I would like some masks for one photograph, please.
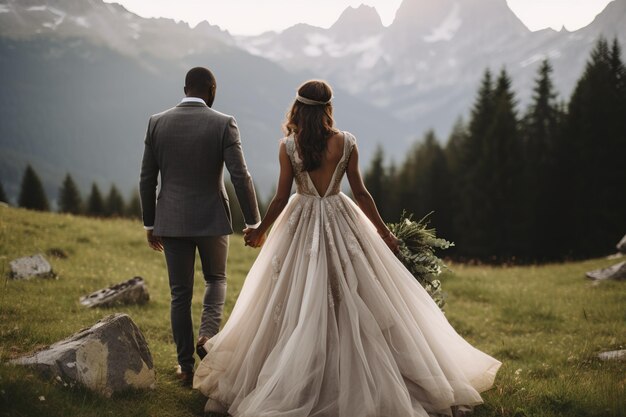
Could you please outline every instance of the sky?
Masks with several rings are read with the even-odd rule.
[[[270,30],[281,31],[297,23],[305,23],[326,28],[332,25],[348,6],[357,7],[361,4],[374,6],[380,15],[384,25],[390,25],[402,0],[257,0],[104,0],[122,4],[129,10],[143,17],[165,17],[188,22],[192,27],[204,19],[236,35],[254,35]],[[564,26],[571,31],[588,25],[612,0],[506,0],[510,7],[529,29],[534,31],[548,27],[558,30]]]

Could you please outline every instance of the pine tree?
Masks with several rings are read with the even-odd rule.
[[[516,103],[509,76],[503,68],[498,78],[494,92],[494,101],[495,105],[493,117],[483,152],[483,162],[491,175],[484,180],[487,196],[485,212],[490,218],[487,228],[488,240],[487,244],[491,256],[501,260],[506,260],[527,255],[527,229],[522,205],[523,195],[522,171],[523,167],[522,144],[519,133],[519,124],[515,107]]]
[[[397,221],[397,218],[405,211],[415,214],[416,217],[421,215],[421,209],[416,205],[419,199],[418,176],[418,160],[421,147],[421,142],[416,142],[407,154],[405,159],[394,177],[395,189],[394,194],[395,198],[393,211],[394,210],[396,215],[393,221]]]
[[[112,185],[108,195],[106,201],[105,213],[107,217],[120,217],[124,215],[124,203],[123,198],[121,194],[115,185]]]
[[[460,166],[462,158],[462,150],[466,143],[468,134],[466,125],[460,116],[456,121],[445,148],[446,163],[448,167],[450,188],[449,191],[450,198],[448,202],[448,217],[447,225],[442,228],[437,226],[440,230],[440,235],[452,241],[458,242],[458,235],[456,227],[461,224],[463,205],[459,198],[462,193],[462,186],[464,177],[464,173],[460,170]],[[454,256],[459,252],[459,246],[455,245],[448,252],[449,255]],[[462,226],[458,233],[463,233]]]
[[[9,202],[4,190],[1,181],[0,184],[0,202],[3,202],[8,204]]]
[[[129,218],[136,219],[141,219],[142,215],[142,212],[139,192],[136,188],[131,194],[125,209],[125,216]]]
[[[384,165],[384,151],[379,144],[375,152],[369,167],[366,171],[364,177],[364,182],[366,187],[374,200],[383,219],[386,219],[388,210],[386,199],[388,195],[386,171]]]
[[[105,205],[100,191],[97,185],[93,183],[90,195],[87,201],[86,214],[90,216],[97,217],[101,217],[106,214],[105,209]]]
[[[69,173],[66,176],[61,188],[59,192],[59,211],[63,213],[79,214],[81,211],[82,203],[80,193],[75,183]]]
[[[559,154],[558,145],[563,117],[551,77],[553,71],[548,59],[541,63],[537,76],[532,99],[522,124],[522,133],[524,148],[524,187],[524,206],[526,214],[526,229],[530,232],[527,241],[529,257],[538,260],[546,260],[558,258],[558,251],[562,246],[560,240],[562,233],[561,213],[569,208],[563,206],[562,193],[567,192],[566,188],[562,186],[564,178],[559,168]]]
[[[49,211],[49,204],[40,179],[32,167],[28,164],[23,177],[20,193],[18,201],[18,205],[25,208],[42,211]]]
[[[415,165],[414,171],[415,179],[416,198],[412,203],[411,211],[418,219],[434,211],[432,217],[433,225],[437,228],[439,236],[447,236],[451,229],[449,207],[450,193],[450,179],[446,156],[433,130],[427,132],[424,141],[418,149],[414,159]]]
[[[494,211],[490,206],[491,197],[488,193],[487,183],[491,180],[492,174],[490,164],[484,157],[485,146],[493,120],[495,107],[494,88],[490,70],[486,69],[471,114],[467,133],[462,136],[455,153],[454,170],[454,177],[459,209],[454,218],[454,226],[455,234],[453,238],[457,244],[458,252],[466,257],[485,259],[491,255],[488,231],[491,222],[490,213]]]
[[[459,117],[456,121],[446,144],[445,150],[447,162],[452,176],[457,173],[461,158],[462,149],[467,139],[468,132],[467,131],[467,127],[462,117]]]
[[[575,185],[568,199],[569,209],[566,221],[569,226],[563,239],[574,257],[587,257],[603,255],[614,250],[614,245],[626,228],[626,217],[623,212],[626,205],[626,195],[624,188],[626,177],[623,161],[626,150],[626,92],[624,76],[625,71],[619,45],[615,41],[612,46],[602,37],[597,43],[570,100],[565,130],[563,149],[567,149],[565,167],[569,180]]]
[[[516,104],[509,76],[503,68],[494,86],[489,69],[485,73],[472,111],[467,133],[462,132],[460,126],[456,138],[448,147],[447,153],[451,166],[453,182],[458,203],[454,226],[455,234],[451,238],[458,242],[458,252],[467,257],[490,261],[510,259],[524,252],[523,243],[524,226],[521,222],[522,214],[519,206],[521,182],[521,142],[519,136],[519,127],[515,108]]]

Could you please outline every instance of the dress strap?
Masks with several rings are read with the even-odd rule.
[[[345,131],[344,132],[343,131],[344,135],[345,156],[346,154],[345,159],[348,160],[356,144],[356,138],[352,133]]]
[[[287,154],[291,161],[294,166],[295,164],[295,142],[292,136],[288,136],[283,139],[283,141],[285,145]]]

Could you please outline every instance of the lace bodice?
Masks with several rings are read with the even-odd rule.
[[[286,150],[292,164],[297,193],[317,197],[326,197],[338,194],[340,190],[341,181],[346,170],[350,155],[356,143],[356,138],[350,133],[344,131],[344,143],[343,154],[335,169],[329,185],[324,195],[320,195],[314,185],[308,173],[303,168],[303,163],[296,146],[294,137],[290,136],[284,139]]]

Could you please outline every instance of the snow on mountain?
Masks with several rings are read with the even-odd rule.
[[[281,124],[298,85],[312,75],[307,64],[302,72],[286,70],[275,62],[287,60],[296,55],[312,62],[319,60],[350,60],[358,55],[364,67],[372,66],[380,52],[380,19],[371,8],[358,8],[346,14],[340,23],[330,30],[300,24],[283,33],[278,43],[272,33],[249,40],[248,50],[258,50],[255,56],[236,46],[237,39],[219,28],[204,21],[191,29],[188,24],[168,19],[148,19],[139,17],[117,4],[105,3],[101,0],[0,0],[0,115],[0,175],[8,195],[15,196],[19,188],[19,181],[26,163],[32,163],[42,175],[46,190],[54,196],[65,173],[70,171],[85,189],[94,180],[104,187],[113,182],[126,193],[135,188],[147,116],[176,104],[182,95],[184,72],[195,65],[210,66],[218,81],[216,109],[236,116],[245,142],[247,161],[263,198],[275,184],[278,167],[276,160],[277,139],[281,137]],[[413,138],[412,127],[335,84],[336,102],[335,114],[338,126],[357,135],[364,162],[372,156],[378,143],[392,137],[397,145],[388,153],[400,157]],[[375,24],[377,29],[367,28],[347,40],[345,30],[356,22]],[[272,50],[271,60],[263,54]]]
[[[306,70],[317,77],[324,78],[379,107],[414,125],[417,132],[432,128],[446,135],[457,117],[468,113],[483,72],[488,66],[494,73],[505,67],[512,77],[521,107],[527,103],[530,97],[537,67],[542,59],[549,58],[555,67],[555,83],[564,100],[568,97],[583,69],[590,50],[599,36],[618,37],[626,46],[626,0],[614,0],[589,26],[572,33],[563,30],[559,32],[549,29],[531,32],[510,9],[505,0],[403,0],[392,24],[386,28],[381,25],[374,9],[363,6],[356,9],[348,8],[330,29],[299,25],[280,33],[271,32],[257,37],[239,37],[238,44],[250,52],[272,59],[290,71]],[[334,30],[339,26],[343,27],[341,33]]]
[[[439,26],[432,30],[432,33],[422,38],[426,42],[448,41],[453,38],[462,24],[462,20],[460,16],[460,5],[456,3],[448,15]]]
[[[127,55],[136,56],[143,54],[164,58],[181,58],[191,52],[212,51],[219,49],[224,45],[232,45],[234,41],[228,32],[206,22],[201,23],[191,30],[188,24],[167,19],[145,19],[128,11],[119,4],[107,3],[97,0],[1,0],[0,9],[0,34],[5,37],[16,39],[31,39],[36,36],[51,35],[67,38],[78,38],[87,39],[99,45],[104,45]]]

